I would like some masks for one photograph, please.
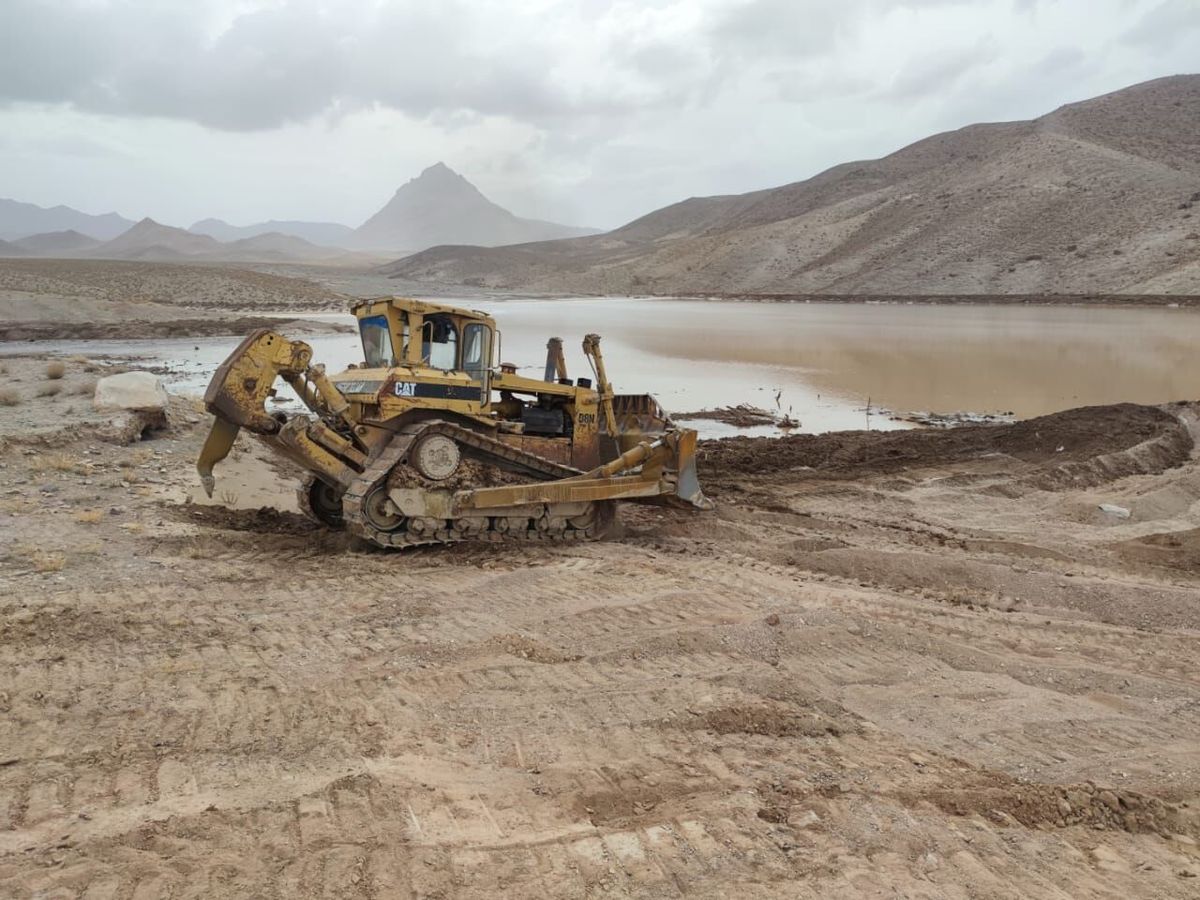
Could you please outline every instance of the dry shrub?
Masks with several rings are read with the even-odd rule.
[[[91,395],[95,393],[96,383],[96,379],[86,379],[71,389],[70,393],[77,395]]]
[[[89,359],[85,356],[81,355],[75,355],[70,357],[69,356],[69,361],[74,364],[85,365],[89,363]]]
[[[66,371],[66,365],[61,361],[53,361],[46,366],[46,377],[51,380],[58,380],[64,378]]]
[[[103,520],[105,516],[103,510],[95,509],[89,509],[85,510],[81,510],[74,515],[75,521],[82,524],[96,524]]]
[[[65,453],[57,452],[58,453],[46,454],[42,459],[43,467],[55,470],[61,472],[80,472],[85,471],[85,467],[81,463]]]
[[[20,397],[16,390],[11,388],[0,389],[0,406],[15,406],[21,403]]]
[[[18,495],[0,497],[0,512],[15,514],[26,513],[38,507],[37,501]]]
[[[37,391],[37,397],[48,397],[55,396],[62,392],[62,385],[54,382],[42,385]]]
[[[19,549],[19,553],[34,570],[40,573],[48,573],[60,571],[65,567],[65,558],[62,553],[35,546],[26,546]]]

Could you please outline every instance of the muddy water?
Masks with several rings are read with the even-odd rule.
[[[1024,418],[1074,406],[1123,401],[1154,403],[1200,395],[1200,315],[1187,309],[831,304],[774,304],[609,298],[561,300],[470,299],[461,303],[493,313],[501,331],[501,356],[539,377],[548,335],[564,337],[571,376],[591,375],[579,349],[580,337],[591,330],[601,332],[609,374],[619,391],[649,391],[675,412],[742,403],[790,412],[805,432],[865,427],[867,399],[872,403],[871,428],[897,426],[878,410],[1010,412]],[[36,345],[41,350],[65,353],[136,355],[170,367],[176,389],[199,391],[237,340],[232,338],[161,341],[62,342]],[[362,357],[355,335],[312,336],[316,358],[335,371]],[[696,422],[706,437],[735,433],[774,433],[773,429],[737,430],[719,423]],[[29,351],[31,344],[0,347],[0,353]]]

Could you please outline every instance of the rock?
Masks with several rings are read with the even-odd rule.
[[[1127,508],[1112,504],[1103,503],[1099,505],[1099,509],[1106,514],[1116,518],[1125,519],[1129,519],[1132,512]]]
[[[796,828],[804,828],[820,823],[820,818],[816,812],[811,810],[808,810],[796,816],[788,819],[788,824]]]
[[[165,412],[168,404],[168,397],[160,379],[150,372],[132,371],[101,378],[97,383],[93,400],[94,407],[99,410],[118,411],[126,410],[137,411]]]

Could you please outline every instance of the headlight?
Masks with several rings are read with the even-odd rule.
[[[377,395],[384,383],[383,381],[343,381],[334,383],[338,390],[344,394],[366,394]]]

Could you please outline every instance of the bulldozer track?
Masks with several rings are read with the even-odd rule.
[[[596,515],[587,527],[568,526],[562,531],[539,529],[537,516],[527,517],[525,528],[512,529],[510,517],[502,515],[473,517],[469,519],[443,520],[440,527],[418,532],[408,531],[408,521],[404,520],[394,529],[382,529],[369,520],[363,505],[372,492],[384,486],[391,471],[403,462],[416,441],[431,434],[440,434],[451,438],[469,450],[473,458],[545,479],[557,479],[581,474],[580,470],[516,449],[504,443],[449,422],[437,420],[406,428],[398,433],[353,482],[343,496],[343,517],[350,532],[381,547],[398,549],[469,541],[495,543],[513,540],[546,543],[566,543],[595,539],[603,534],[614,515],[613,502],[598,502],[591,505]],[[315,518],[308,500],[308,488],[302,485],[303,509]],[[477,522],[486,518],[487,528],[481,531]],[[545,513],[553,513],[554,504],[546,504]]]

